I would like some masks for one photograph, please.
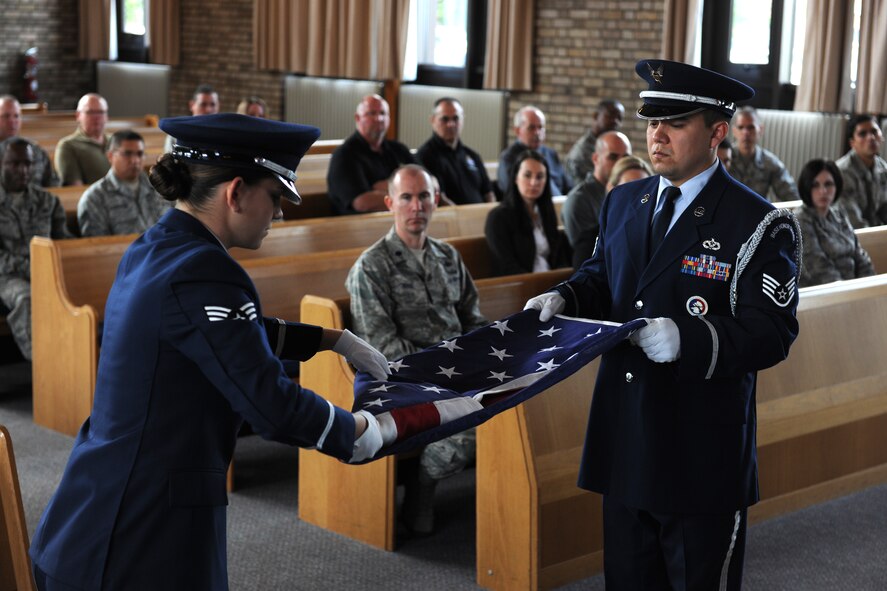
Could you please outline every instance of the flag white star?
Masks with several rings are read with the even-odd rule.
[[[404,368],[407,368],[411,366],[405,364],[401,359],[396,361],[388,361],[389,368],[393,371],[398,371]]]
[[[455,371],[455,367],[446,368],[439,366],[440,371],[435,375],[444,375],[451,379],[455,375],[463,375],[459,372]]]
[[[508,375],[505,371],[501,372],[497,372],[491,371],[491,375],[487,379],[498,379],[502,383],[506,379],[513,377]]]
[[[381,391],[384,392],[388,392],[388,388],[392,385],[385,383],[373,388],[368,390],[368,392],[373,393]]]
[[[554,363],[554,359],[553,358],[544,363],[540,362],[536,362],[541,366],[536,370],[539,371],[545,370],[548,371],[555,369],[553,368],[559,367],[559,364]]]
[[[502,362],[505,357],[513,357],[513,355],[507,354],[506,349],[499,350],[491,346],[492,352],[487,355],[498,357]]]
[[[556,345],[553,345],[553,346],[546,348],[541,349],[540,348],[539,353],[546,352],[551,352],[563,348]]]
[[[423,386],[423,390],[426,391],[432,391],[436,393],[440,393],[444,390],[443,389],[436,386]]]
[[[562,330],[553,326],[548,329],[544,330],[540,330],[540,335],[538,335],[539,337],[546,336],[553,336],[555,332]]]
[[[513,332],[513,330],[508,327],[508,320],[503,321],[495,321],[489,326],[494,329],[499,330],[501,335],[504,336],[505,332]]]
[[[449,341],[445,340],[437,347],[441,348],[445,348],[452,352],[456,349],[464,350],[456,344],[456,338]]]
[[[598,335],[599,334],[603,331],[602,330],[601,328],[597,328],[599,329],[594,333],[590,333],[586,334],[584,338],[587,338]]]
[[[364,403],[364,407],[366,408],[374,406],[382,407],[384,403],[389,402],[391,399],[385,399],[377,398],[377,399],[370,401]]]

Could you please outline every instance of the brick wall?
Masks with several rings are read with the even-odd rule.
[[[234,111],[241,98],[257,94],[267,102],[271,118],[282,118],[283,90],[283,76],[280,72],[258,71],[254,68],[252,41],[253,34],[252,23],[253,0],[227,0],[223,2],[204,0],[190,0],[182,3],[181,25],[182,29],[182,45],[181,64],[172,71],[169,108],[170,116],[188,115],[187,104],[198,84],[210,84],[219,92],[222,110]]]
[[[533,91],[512,94],[508,117],[523,104],[535,104],[547,114],[547,144],[564,154],[587,127],[591,111],[601,98],[617,98],[627,107],[624,129],[638,152],[644,148],[644,125],[633,116],[639,101],[636,94],[644,87],[632,68],[638,59],[659,55],[664,0],[537,0]],[[212,84],[220,94],[223,110],[233,110],[241,97],[254,93],[267,100],[272,117],[282,117],[283,73],[254,70],[252,52],[252,0],[190,0],[182,3],[182,62],[172,70],[169,115],[187,114],[187,103],[195,87],[200,83]],[[40,96],[55,109],[72,109],[81,94],[94,89],[94,63],[76,59],[76,20],[77,0],[4,0],[3,18],[0,22],[0,92],[20,93],[19,54],[36,43],[41,49]]]
[[[639,102],[638,93],[646,87],[634,71],[634,64],[640,59],[660,56],[664,4],[663,0],[536,0],[536,30],[533,92],[514,92],[509,101],[510,115],[525,104],[534,104],[546,113],[546,144],[555,149],[563,156],[588,127],[590,114],[601,99],[615,98],[627,107],[623,130],[630,138],[635,151],[645,155],[645,124],[634,115]],[[513,141],[514,135],[510,129],[509,141]]]
[[[22,95],[23,85],[23,52],[32,47],[37,46],[39,51],[38,90],[38,99],[49,103],[51,109],[74,109],[80,96],[95,88],[95,67],[93,62],[77,58],[78,37],[77,32],[78,0],[2,0],[0,11],[0,94]]]

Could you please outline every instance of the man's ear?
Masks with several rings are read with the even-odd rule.
[[[243,189],[245,185],[244,180],[238,176],[228,182],[225,190],[226,198],[226,205],[228,209],[235,213],[240,213],[241,209],[241,203],[240,201],[243,194]]]
[[[715,122],[712,128],[712,133],[710,141],[710,148],[716,149],[719,144],[726,138],[729,131],[729,124],[724,120]]]
[[[393,207],[394,203],[392,198],[387,194],[384,197],[384,202],[386,206],[389,211],[393,211]]]

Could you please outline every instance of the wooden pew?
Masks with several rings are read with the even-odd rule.
[[[352,538],[386,550],[393,550],[395,546],[395,506],[396,458],[389,457],[361,466],[349,466],[314,451],[300,450],[299,467],[299,510],[301,519]],[[488,319],[500,318],[520,310],[528,298],[541,292],[569,276],[569,269],[540,273],[476,280],[481,310]],[[354,372],[341,357],[330,352],[321,352],[302,364],[300,375],[301,384],[319,393],[335,404],[348,409],[352,406]],[[344,328],[350,325],[349,300],[307,295],[302,300],[302,321],[332,328]]]
[[[74,436],[91,410],[98,361],[100,328],[106,301],[119,261],[136,235],[56,240],[40,237],[33,238],[31,244],[32,294],[32,356],[34,420],[37,424]],[[346,295],[344,284],[348,271],[365,247],[354,247],[341,250],[252,258],[239,261],[253,280],[261,298],[264,314],[298,321],[300,316],[299,301],[308,292],[338,297]],[[491,265],[483,259],[487,249],[483,236],[462,240],[456,245],[476,269],[469,266],[469,271],[481,273]],[[239,249],[231,255],[249,252]]]
[[[37,591],[32,576],[31,565],[28,553],[29,544],[26,523],[12,443],[9,433],[5,427],[0,424],[0,591]]]
[[[887,273],[887,226],[879,226],[875,227],[863,228],[855,230],[858,239],[861,246],[867,251],[871,258],[876,273]]]
[[[887,481],[887,450],[883,435],[887,428],[887,365],[883,362],[887,347],[887,273],[875,276],[802,289],[798,315],[801,330],[785,362],[759,373],[757,395],[759,478],[762,501],[748,511],[751,523]]]

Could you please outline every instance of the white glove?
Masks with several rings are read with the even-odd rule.
[[[339,338],[333,347],[333,351],[341,355],[357,369],[371,374],[375,380],[385,381],[390,371],[386,357],[365,341],[346,329]]]
[[[540,322],[545,322],[551,319],[555,315],[564,310],[566,302],[563,297],[558,292],[547,292],[534,297],[527,301],[523,310],[534,309],[540,310],[539,318]]]
[[[352,455],[350,462],[359,462],[373,457],[382,447],[383,441],[379,424],[375,416],[366,411],[362,410],[352,414],[365,416],[367,422],[367,429],[355,440]]]
[[[651,361],[662,363],[674,361],[680,357],[680,335],[679,330],[675,322],[669,318],[660,317],[653,319],[646,319],[647,325],[634,332],[630,338],[631,342],[640,347]]]

